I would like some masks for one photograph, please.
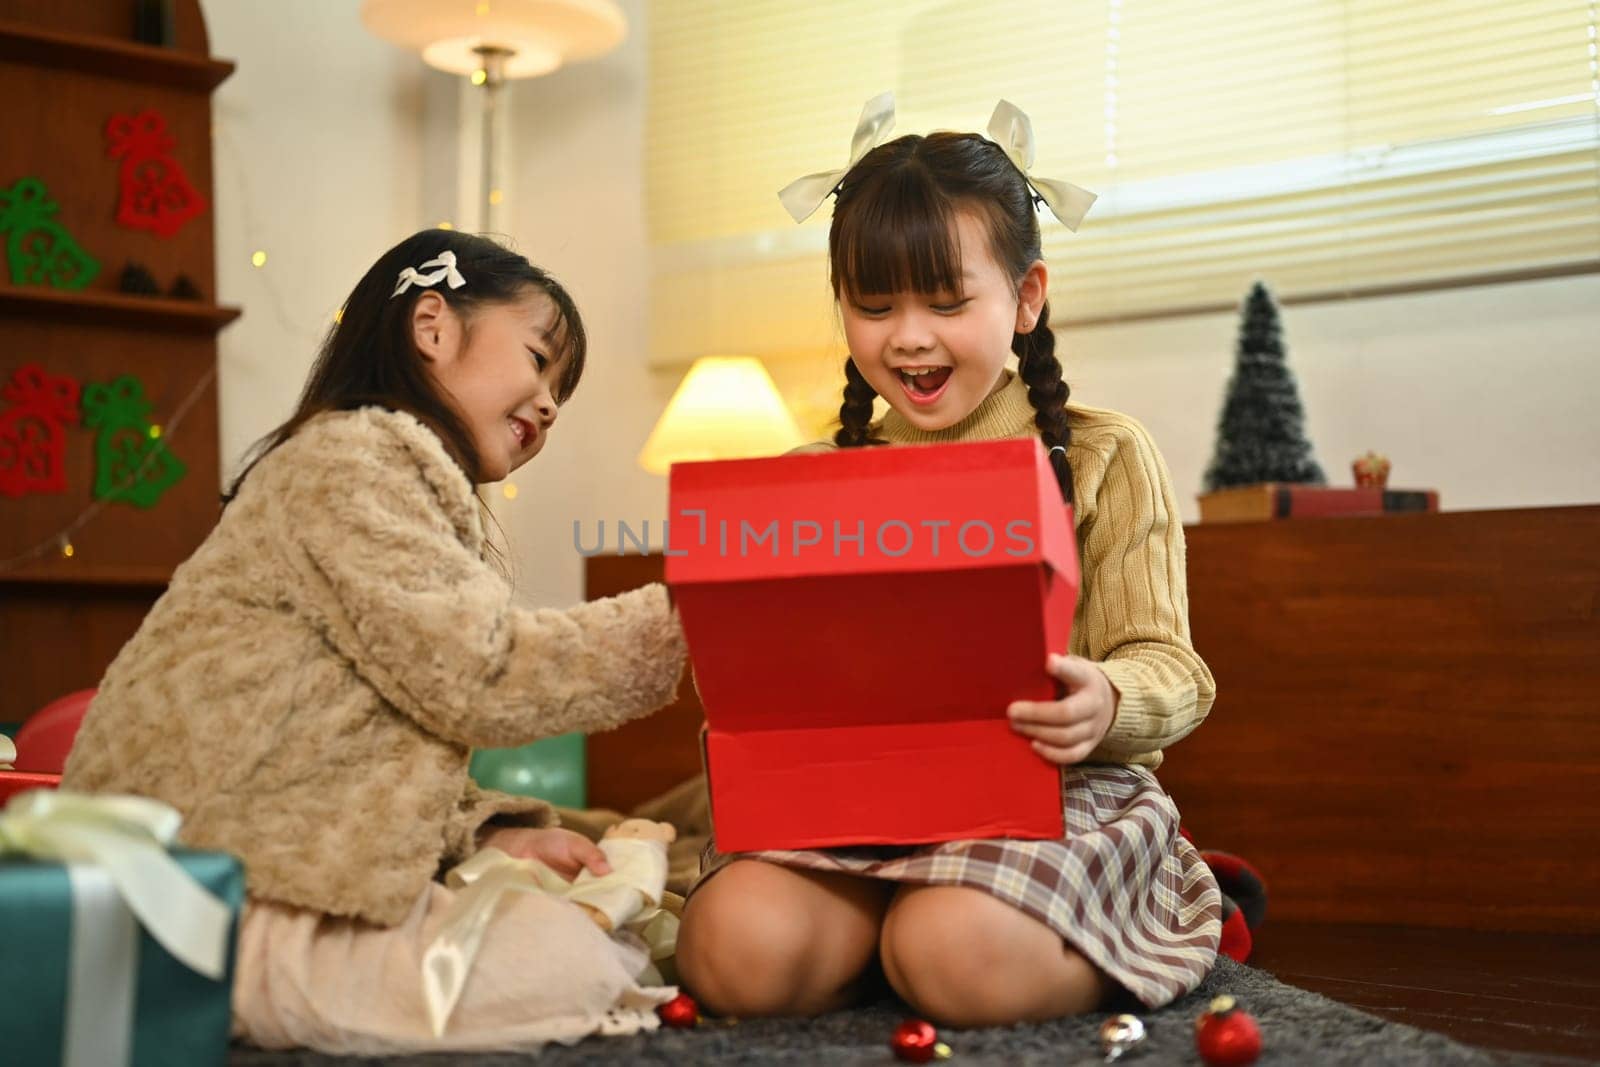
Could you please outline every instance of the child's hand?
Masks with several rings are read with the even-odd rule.
[[[1008,706],[1008,715],[1015,731],[1030,739],[1033,749],[1046,760],[1063,765],[1080,763],[1095,749],[1108,731],[1115,716],[1117,695],[1106,674],[1093,661],[1073,655],[1051,655],[1047,665],[1048,672],[1067,687],[1065,697],[1054,702],[1018,701]]]
[[[611,868],[604,854],[595,843],[582,835],[566,829],[548,828],[501,827],[493,829],[479,838],[479,847],[495,847],[515,858],[534,859],[541,861],[569,881],[586,868],[597,876],[610,874]]]

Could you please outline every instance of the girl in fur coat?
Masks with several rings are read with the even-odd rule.
[[[566,290],[524,258],[484,238],[433,228],[388,250],[357,284],[321,351],[294,416],[264,440],[229,494],[221,519],[108,670],[67,763],[64,788],[156,796],[184,813],[183,844],[238,854],[248,871],[234,994],[236,1034],[260,1046],[356,1053],[519,1047],[654,1026],[653,1006],[672,993],[637,983],[647,961],[638,945],[604,934],[576,908],[551,898],[517,893],[500,908],[443,1038],[434,1038],[424,1009],[421,958],[455,895],[437,876],[484,845],[544,861],[569,877],[584,867],[605,874],[605,858],[582,836],[557,828],[546,803],[477,789],[467,774],[472,748],[522,745],[557,733],[606,729],[657,710],[674,696],[685,655],[680,625],[661,585],[562,611],[524,611],[489,556],[475,483],[498,481],[539,453],[585,368],[583,322]]]

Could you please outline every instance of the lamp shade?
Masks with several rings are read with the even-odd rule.
[[[626,19],[614,0],[363,0],[359,16],[368,30],[383,39],[418,52],[431,67],[457,74],[470,74],[484,65],[476,49],[488,47],[509,53],[502,72],[508,78],[532,77],[554,71],[565,63],[596,57],[614,48],[626,35]]]
[[[638,457],[641,466],[652,473],[665,474],[674,462],[738,458],[780,454],[806,442],[765,368],[754,357],[702,357],[695,362],[672,397]]]

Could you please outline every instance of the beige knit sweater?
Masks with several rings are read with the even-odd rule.
[[[67,762],[66,788],[153,795],[184,813],[183,842],[240,855],[253,897],[388,925],[401,922],[442,864],[466,858],[480,824],[495,814],[517,815],[537,826],[554,820],[544,802],[478,790],[467,775],[471,747],[519,745],[562,732],[608,729],[661,707],[674,696],[685,654],[681,628],[661,585],[562,611],[518,609],[508,585],[484,560],[479,506],[471,485],[434,434],[409,415],[370,409],[319,416],[258,464],[207,540],[176,572],[170,586],[108,670]]]
[[[1067,454],[1074,476],[1076,529],[1082,578],[1069,651],[1099,663],[1120,695],[1113,725],[1089,761],[1160,765],[1163,749],[1189,734],[1208,713],[1215,695],[1213,676],[1192,646],[1189,629],[1183,528],[1165,464],[1146,430],[1133,418],[1108,410],[1068,405],[1071,439]],[[1025,383],[1008,372],[1008,380],[968,417],[950,428],[930,433],[916,429],[892,409],[877,429],[877,435],[892,444],[993,440],[1037,435]]]

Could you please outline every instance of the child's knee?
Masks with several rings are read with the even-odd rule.
[[[1025,1020],[1040,1020],[1093,1010],[1104,998],[1104,977],[1082,956],[1066,947],[1050,928],[984,892],[953,887],[926,887],[902,894],[889,909],[879,947],[885,973],[896,992],[921,1014],[951,1026],[1006,1025]]]
[[[736,860],[693,894],[686,907],[677,942],[677,965],[685,983],[710,1011],[720,1014],[757,1015],[781,1011],[805,975],[809,939],[801,910],[786,905],[782,892],[774,893],[758,863]]]
[[[994,997],[1001,970],[1007,966],[1002,944],[986,935],[985,909],[961,891],[947,892],[926,889],[902,894],[891,907],[885,919],[879,946],[884,973],[898,994],[919,1011],[951,1024],[958,1021],[946,1008],[954,1009],[973,997],[986,1002]]]

